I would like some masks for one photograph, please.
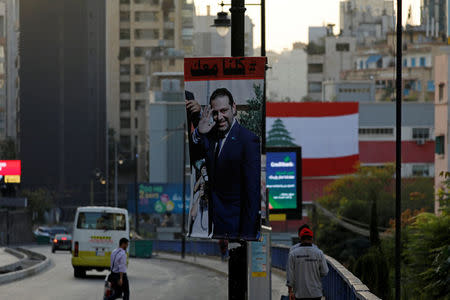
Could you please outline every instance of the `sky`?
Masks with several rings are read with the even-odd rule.
[[[308,26],[321,26],[330,23],[336,24],[335,29],[339,28],[339,0],[266,0],[266,49],[280,52],[284,49],[291,49],[293,43],[297,41],[307,43],[308,39]],[[253,21],[255,25],[254,30],[254,48],[260,47],[261,42],[260,35],[260,6],[248,6],[246,13]],[[417,25],[420,21],[420,0],[403,0],[402,7],[402,15],[403,23],[405,23],[408,11],[408,8],[411,4],[413,15],[413,23]],[[207,5],[211,5],[211,14],[216,15],[221,10],[219,4],[221,0],[195,0],[196,10],[197,14],[202,15],[206,15],[206,9]],[[260,3],[260,0],[245,0],[246,3]],[[231,3],[231,0],[224,0],[225,5]],[[230,6],[225,6],[227,12]],[[397,2],[393,3],[396,7]]]

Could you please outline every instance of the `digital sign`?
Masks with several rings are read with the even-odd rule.
[[[0,177],[4,177],[4,182],[7,183],[20,183],[21,169],[21,161],[19,160],[0,160]]]
[[[163,214],[167,213],[178,214],[182,214],[183,210],[182,193],[183,188],[182,184],[165,184],[141,183],[138,187],[139,196],[138,209],[140,213],[155,214]],[[134,199],[134,194],[129,194],[128,209],[131,213],[135,211],[135,203],[131,200]],[[188,184],[186,187],[186,213],[188,210],[190,197],[188,192],[190,188]]]
[[[287,147],[285,148],[268,148],[266,154],[266,184],[268,191],[269,203],[269,207],[272,213],[293,213],[301,217],[301,188],[301,151],[299,147]]]

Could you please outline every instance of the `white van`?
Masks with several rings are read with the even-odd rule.
[[[79,207],[76,213],[74,223],[72,247],[72,265],[74,269],[74,277],[85,277],[87,270],[93,270],[102,271],[110,268],[110,256],[112,251],[119,246],[119,239],[124,238],[129,239],[129,219],[127,210],[113,207]]]

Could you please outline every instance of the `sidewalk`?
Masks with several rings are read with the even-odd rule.
[[[222,262],[219,258],[207,256],[196,256],[186,255],[184,260],[182,259],[180,254],[173,254],[162,252],[158,252],[153,254],[153,259],[160,259],[176,261],[194,265],[214,271],[224,276],[228,276],[228,262]],[[285,273],[276,269],[272,268],[272,300],[279,300],[281,297],[281,295],[287,295],[287,291],[285,277]]]
[[[16,262],[20,260],[16,257],[4,251],[4,248],[0,248],[0,267],[8,265]]]

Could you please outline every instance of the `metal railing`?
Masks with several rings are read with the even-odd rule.
[[[362,300],[375,300],[380,298],[370,292],[368,287],[362,283],[359,279],[333,258],[326,256],[329,269],[329,272],[327,276],[323,278],[322,283],[323,283],[324,295],[326,299],[349,300],[353,300],[357,299]],[[285,271],[290,247],[285,245],[272,245],[272,266]]]
[[[337,261],[329,256],[326,256],[329,269],[328,275],[322,279],[325,299],[342,300],[376,300],[380,298],[370,292],[369,288],[365,285],[354,275]],[[217,241],[199,240],[186,240],[186,254],[195,255],[220,256],[220,249]],[[272,245],[272,267],[285,271],[290,247],[285,245]],[[181,252],[181,240],[153,240],[153,250],[156,251],[177,253]]]

